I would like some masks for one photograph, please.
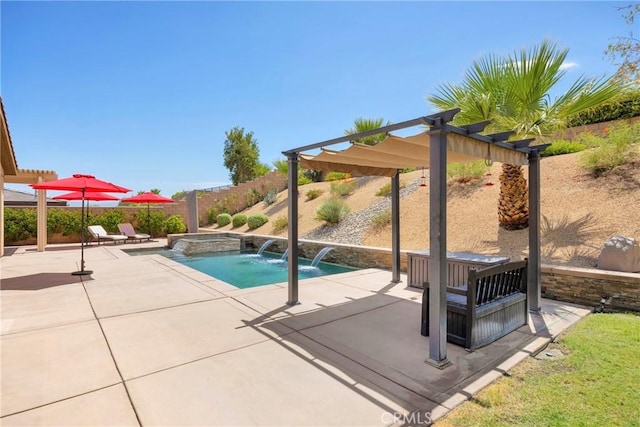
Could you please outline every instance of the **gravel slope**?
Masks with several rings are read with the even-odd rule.
[[[603,244],[610,236],[619,235],[640,239],[640,161],[596,179],[591,177],[576,165],[579,153],[541,159],[541,220],[542,263],[594,267]],[[447,211],[447,246],[449,251],[466,251],[507,256],[517,260],[528,255],[528,230],[506,231],[497,226],[498,178],[501,164],[496,163],[492,167],[489,175],[472,184],[449,184]],[[344,199],[350,207],[351,214],[337,226],[324,226],[314,219],[317,208],[330,197],[328,183],[314,183],[300,187],[299,204],[299,234],[305,238],[379,247],[391,247],[391,227],[373,231],[369,225],[372,217],[390,207],[390,198],[375,196],[380,187],[389,182],[389,178],[360,177],[356,192]],[[422,249],[428,247],[429,213],[429,187],[419,187],[420,171],[401,175],[401,249]],[[274,235],[272,222],[278,217],[287,215],[287,192],[283,191],[274,205],[266,207],[261,203],[243,212],[248,214],[261,212],[268,215],[271,221],[252,232],[257,234]],[[312,188],[320,188],[325,192],[317,199],[308,202],[304,194]],[[230,226],[222,227],[212,226],[217,230],[233,229]],[[246,232],[248,227],[244,226],[234,230]],[[276,235],[286,236],[286,229]]]

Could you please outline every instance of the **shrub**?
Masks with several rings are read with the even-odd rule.
[[[254,215],[250,215],[247,219],[248,228],[251,230],[255,229],[263,225],[269,221],[269,219],[267,215],[263,214],[252,214]]]
[[[270,189],[263,198],[264,206],[267,207],[273,204],[277,201],[278,195],[278,191],[275,189]]]
[[[157,235],[164,231],[164,225],[166,218],[164,212],[151,210],[149,215],[146,208],[140,208],[133,216],[136,223],[138,224],[138,228],[142,229],[144,233],[148,233],[152,235]],[[116,225],[116,230],[111,232],[120,233]],[[104,226],[100,221],[97,222]],[[122,220],[118,222],[125,222]]]
[[[324,192],[323,190],[319,189],[311,189],[306,192],[306,196],[307,200],[313,200],[321,196]]]
[[[330,172],[328,173],[327,173],[324,179],[324,180],[328,182],[333,181],[346,180],[352,177],[349,173],[337,172]]]
[[[278,233],[287,228],[288,226],[288,217],[283,215],[277,218],[273,223],[273,231],[274,233]]]
[[[227,206],[223,202],[219,200],[215,200],[212,204],[208,212],[208,220],[210,224],[216,223],[218,215],[222,213],[229,213]]]
[[[623,165],[640,156],[636,151],[635,145],[640,144],[640,123],[632,126],[624,124],[612,126],[605,137],[590,135],[588,137],[591,142],[596,144],[596,148],[583,153],[579,159],[579,163],[597,176],[617,166]]]
[[[225,226],[231,223],[232,219],[231,215],[228,213],[221,213],[216,217],[216,221],[219,226]]]
[[[331,182],[330,189],[331,194],[336,195],[342,196],[346,196],[350,194],[356,189],[357,183],[354,179],[349,181],[337,181]]]
[[[552,144],[540,153],[541,157],[546,157],[565,154],[573,153],[585,150],[586,146],[578,141],[559,140],[552,142]]]
[[[172,215],[165,219],[164,229],[167,234],[184,233],[187,228],[183,221],[182,217],[178,215]]]
[[[345,202],[339,198],[333,197],[325,202],[320,206],[316,212],[316,220],[323,221],[330,224],[336,224],[340,222],[349,212],[349,208]]]
[[[126,213],[121,209],[116,208],[103,211],[95,217],[95,225],[102,225],[105,230],[109,233],[119,233],[118,224],[126,222]],[[144,224],[148,226],[147,213],[146,208],[140,208],[134,216],[139,220],[144,216]],[[162,212],[161,215],[160,220],[157,225],[156,231],[160,230],[162,222],[164,219],[164,215]],[[158,212],[152,212],[152,214],[156,214]],[[152,228],[154,223],[152,221]],[[94,225],[93,223],[88,225]]]
[[[36,209],[20,209],[6,208],[4,220],[5,232],[4,239],[6,244],[34,237],[37,235],[37,213]]]
[[[391,193],[392,187],[391,182],[389,182],[384,185],[377,191],[375,195],[377,196],[386,197],[390,195]],[[401,182],[400,185],[400,189],[404,188],[405,184]]]
[[[308,177],[304,175],[300,175],[299,177],[298,175],[298,186],[306,185],[312,183],[313,181]]]
[[[489,169],[484,160],[474,161],[476,162],[452,163],[447,165],[447,173],[450,178],[459,183],[466,183],[472,181],[472,180],[481,178]]]
[[[374,216],[371,220],[371,224],[375,232],[376,231],[380,231],[391,223],[391,211],[385,211]]]
[[[71,235],[75,233],[79,233],[82,225],[81,211],[58,209],[47,209],[47,233],[50,235],[59,233],[65,236]],[[86,225],[90,225],[90,217]]]
[[[246,224],[247,222],[247,216],[243,214],[237,214],[232,217],[232,224],[234,228],[242,226]]]
[[[403,174],[413,172],[418,169],[414,167],[407,167],[409,168],[404,168],[400,170],[400,174]]]
[[[251,207],[258,203],[261,200],[262,196],[259,191],[254,188],[253,188],[249,190],[248,190],[245,195],[246,203],[246,207]]]

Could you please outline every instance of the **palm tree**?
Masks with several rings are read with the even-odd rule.
[[[351,135],[379,128],[390,124],[388,121],[385,125],[383,118],[372,119],[366,118],[356,118],[354,121],[354,127],[350,129],[345,130],[345,135]],[[369,145],[375,145],[385,139],[386,134],[383,133],[353,140],[353,142]]]
[[[568,72],[563,66],[569,49],[560,49],[553,43],[545,40],[541,45],[528,50],[524,48],[505,57],[489,54],[475,61],[465,75],[462,84],[443,84],[437,88],[437,94],[427,97],[428,101],[443,111],[458,107],[462,110],[455,117],[454,124],[468,124],[490,119],[493,123],[486,128],[487,133],[515,130],[512,140],[528,137],[545,137],[566,127],[567,121],[571,116],[594,107],[619,95],[623,89],[613,78],[578,78],[564,93],[551,101],[550,92]],[[500,178],[499,225],[509,231],[528,227],[529,214],[527,184],[521,166],[504,164]]]

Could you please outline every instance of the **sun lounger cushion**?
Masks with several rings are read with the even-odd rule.
[[[114,244],[120,241],[124,242],[128,240],[128,236],[120,235],[108,234],[101,225],[93,225],[87,227],[89,231],[93,238],[99,242],[102,241],[110,241],[114,242]]]
[[[126,236],[130,239],[135,240],[148,240],[152,237],[148,234],[142,233],[137,233],[133,227],[130,223],[122,223],[117,225],[121,233]]]

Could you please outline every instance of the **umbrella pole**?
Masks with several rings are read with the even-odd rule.
[[[151,228],[150,215],[150,204],[151,203],[147,202],[147,211],[149,234],[151,237],[152,238]]]
[[[85,270],[84,253],[85,229],[84,203],[85,197],[85,190],[83,187],[82,192],[81,217],[81,259],[80,270],[70,273],[73,275],[89,275],[94,272],[90,270]]]

